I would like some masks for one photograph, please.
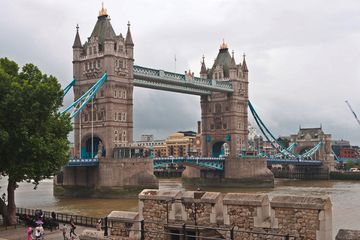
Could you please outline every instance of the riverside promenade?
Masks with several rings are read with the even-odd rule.
[[[5,228],[1,226],[0,229],[0,240],[22,240],[27,239],[27,228],[23,225],[17,225],[16,228],[13,226],[11,226],[6,229]],[[64,240],[62,232],[60,227],[60,229],[55,229],[52,231],[48,230],[50,229],[45,229],[45,234],[44,239],[49,240]],[[80,226],[77,226],[75,232],[78,236],[79,235],[86,229],[94,229],[92,228]],[[66,237],[69,238],[69,233],[70,229],[68,224],[67,226],[68,230],[67,229]],[[76,238],[74,239],[78,239],[80,238]]]

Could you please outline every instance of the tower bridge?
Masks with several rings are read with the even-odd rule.
[[[177,159],[189,165],[183,175],[193,183],[203,184],[208,181],[215,185],[239,186],[245,184],[264,186],[273,186],[273,176],[267,167],[267,159],[259,156],[241,156],[241,152],[247,148],[248,130],[248,69],[244,54],[241,64],[237,63],[233,51],[231,55],[225,41],[220,46],[218,54],[212,67],[207,69],[204,58],[201,64],[200,77],[195,77],[193,72],[189,71],[181,74],[134,65],[134,44],[129,23],[125,37],[121,34],[116,35],[106,11],[103,7],[99,13],[97,21],[91,34],[85,43],[81,41],[78,26],[73,45],[73,80],[74,102],[66,111],[74,106],[74,138],[75,156],[64,169],[61,186],[66,190],[82,187],[89,189],[92,195],[99,189],[108,189],[123,190],[129,187],[141,188],[157,186],[157,180],[153,174],[154,167],[160,160],[138,158],[140,149],[132,148],[133,138],[133,87],[142,87],[196,95],[200,96],[201,110],[201,155],[202,159]],[[225,143],[230,150],[226,159],[218,158]]]

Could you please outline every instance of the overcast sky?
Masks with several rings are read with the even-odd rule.
[[[189,68],[199,75],[201,55],[205,55],[207,67],[211,67],[223,38],[228,43],[230,50],[234,50],[237,63],[241,60],[242,54],[246,53],[249,72],[249,96],[260,116],[275,135],[289,135],[297,132],[299,127],[318,127],[322,124],[324,131],[333,135],[333,139],[349,139],[354,144],[360,144],[360,129],[344,101],[348,99],[356,112],[360,115],[360,0],[303,0],[299,1],[277,0],[202,0],[162,1],[108,0],[104,2],[116,34],[126,34],[127,21],[131,21],[131,29],[135,47],[135,64],[148,67],[175,71],[174,55],[177,59],[176,71],[182,73]],[[21,64],[32,62],[37,65],[45,72],[56,76],[64,87],[72,78],[72,45],[74,40],[76,23],[80,25],[80,35],[83,43],[89,37],[96,22],[101,1],[95,0],[45,0],[1,0],[0,37],[0,57],[7,57]],[[200,120],[200,98],[196,96],[139,88],[135,88],[134,99],[134,138],[139,139],[141,133],[154,134],[156,138],[163,138],[176,131],[183,130],[196,130],[196,121]],[[65,106],[72,102],[72,94],[65,99]]]

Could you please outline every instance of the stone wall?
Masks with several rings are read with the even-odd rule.
[[[321,198],[315,197],[276,196],[271,199],[266,195],[238,193],[229,193],[225,194],[214,192],[165,190],[152,190],[146,189],[139,194],[139,213],[129,213],[123,212],[110,214],[108,218],[111,223],[111,239],[140,239],[141,222],[143,219],[144,239],[171,239],[170,235],[165,233],[172,233],[183,234],[185,228],[186,235],[195,234],[203,239],[212,238],[246,240],[268,239],[273,240],[283,240],[288,235],[289,239],[298,240],[302,239],[327,240],[332,239],[332,211],[330,199],[326,197]]]
[[[249,188],[258,187],[274,187],[274,177],[271,171],[267,167],[267,160],[264,158],[260,158],[253,156],[239,157],[232,157],[230,156],[225,159],[224,171],[214,170],[210,170],[207,168],[202,169],[198,167],[187,165],[182,175],[182,179],[185,186],[210,187],[251,187]]]
[[[318,239],[323,240],[332,239],[331,232],[332,221],[331,216],[331,203],[329,198],[298,197],[290,196],[277,196],[270,200],[267,195],[260,195],[236,193],[221,194],[213,192],[191,191],[184,192],[178,191],[152,190],[144,190],[139,196],[139,218],[144,220],[145,224],[145,231],[149,231],[160,232],[178,228],[180,234],[181,232],[181,224],[186,224],[187,229],[194,229],[195,225],[200,226],[223,228],[212,235],[222,236],[226,238],[230,238],[230,229],[234,229],[234,239],[283,239],[287,234],[295,239]],[[167,239],[167,237],[156,235],[145,239]],[[200,235],[205,234],[203,228],[199,227],[198,234]]]
[[[158,181],[152,172],[154,172],[152,160],[144,158],[114,159],[109,159],[101,159],[99,165],[99,180],[96,185],[98,187],[111,187],[134,186],[140,186],[147,187],[151,186],[156,187],[158,186]]]

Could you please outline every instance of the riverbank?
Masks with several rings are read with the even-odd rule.
[[[0,240],[22,240],[27,239],[27,229],[25,226],[21,225],[17,225],[16,228],[14,226],[8,227],[6,230],[4,227],[0,227]],[[63,235],[61,230],[55,230],[51,231],[47,229],[45,229],[45,239],[48,240],[64,240]],[[91,229],[89,228],[84,227],[80,226],[77,226],[75,233],[79,235],[86,229]],[[69,231],[68,229],[66,236],[69,237]]]
[[[333,206],[333,235],[335,236],[337,232],[340,228],[347,229],[359,229],[360,215],[356,209],[360,209],[360,181],[319,180],[315,181],[276,179],[274,189],[264,189],[250,188],[246,189],[236,188],[201,188],[205,191],[223,192],[234,192],[265,193],[271,197],[281,195],[310,196],[322,196],[329,195]],[[32,184],[22,183],[16,191],[16,203],[18,207],[33,208],[40,208],[44,210],[94,217],[102,217],[107,216],[112,210],[127,211],[137,211],[138,207],[138,199],[90,199],[86,198],[82,199],[74,198],[55,198],[52,191],[53,187],[52,180],[46,180],[41,182],[35,191]],[[185,189],[182,184],[181,179],[161,179],[159,189],[196,190],[196,186],[190,186]],[[6,183],[3,178],[0,182],[0,195],[6,190]]]

